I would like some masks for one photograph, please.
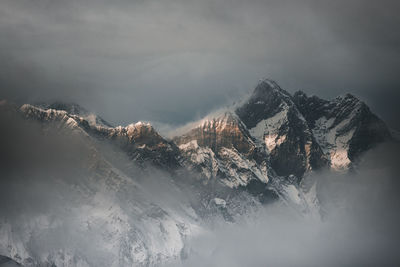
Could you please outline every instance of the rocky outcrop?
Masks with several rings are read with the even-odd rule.
[[[246,128],[233,112],[225,111],[221,113],[223,114],[211,115],[199,122],[199,125],[197,125],[187,133],[186,133],[173,139],[179,145],[195,140],[196,140],[199,146],[211,148],[213,151],[217,151],[222,147],[231,149],[235,149],[240,153],[250,156],[256,151],[256,147]]]
[[[260,81],[249,98],[233,109],[229,109],[212,114],[194,124],[181,135],[174,137],[172,141],[163,138],[150,124],[141,122],[124,126],[112,127],[106,122],[78,105],[59,102],[42,106],[24,105],[20,109],[25,117],[45,122],[56,122],[63,127],[93,137],[97,140],[105,140],[121,148],[138,164],[142,166],[148,164],[173,171],[184,167],[202,176],[206,181],[222,179],[223,183],[231,187],[246,186],[252,179],[266,183],[274,176],[283,177],[295,176],[299,182],[307,172],[327,167],[337,170],[348,170],[361,154],[376,144],[391,139],[389,130],[383,121],[371,112],[367,105],[351,94],[340,96],[330,101],[313,96],[308,96],[300,90],[292,96],[272,80],[266,79]]]
[[[329,101],[321,99],[315,96],[308,96],[304,93],[300,91],[295,93],[293,98],[297,106],[307,121],[318,143],[329,160],[331,168],[338,170],[345,170],[351,167],[352,163],[364,152],[377,144],[391,139],[391,135],[389,130],[385,123],[372,113],[366,104],[350,94],[346,94]]]
[[[204,174],[208,179],[215,178],[222,178],[224,183],[230,187],[236,187],[246,185],[253,179],[260,180],[266,183],[268,182],[267,166],[265,153],[256,145],[255,141],[248,132],[246,127],[234,113],[230,111],[226,111],[208,116],[196,124],[186,133],[173,139],[179,147],[182,154],[183,165],[192,170],[197,170]]]
[[[175,144],[161,137],[149,123],[140,122],[126,126],[108,127],[101,124],[95,124],[91,123],[84,118],[77,115],[71,114],[64,110],[49,109],[45,109],[35,106],[29,104],[25,104],[19,109],[26,118],[37,120],[51,127],[56,127],[62,130],[71,130],[83,136],[90,136],[95,138],[95,140],[105,140],[124,150],[139,166],[144,166],[148,164],[167,170],[172,171],[180,167],[179,159],[179,152]]]
[[[169,140],[160,135],[149,123],[140,122],[124,126],[113,127],[99,117],[74,104],[59,103],[38,106],[26,104],[20,107],[0,100],[0,119],[6,128],[2,131],[3,151],[0,164],[6,171],[14,174],[8,179],[0,179],[5,192],[14,188],[16,179],[28,193],[17,195],[13,190],[11,196],[17,198],[28,196],[23,205],[12,211],[13,217],[0,217],[0,253],[26,266],[78,265],[83,266],[138,266],[159,265],[185,255],[190,247],[186,247],[186,240],[200,231],[202,222],[215,215],[234,222],[236,214],[241,214],[264,203],[279,201],[303,213],[320,215],[317,188],[318,175],[312,176],[311,172],[325,167],[345,171],[352,167],[362,153],[377,144],[391,138],[388,128],[363,102],[349,94],[328,101],[299,92],[292,96],[272,81],[266,79],[259,83],[251,96],[240,105],[211,115],[185,128],[184,133]],[[41,202],[53,208],[35,211],[31,199],[44,198]],[[42,190],[32,198],[30,191],[38,186],[38,181],[40,186],[47,185],[49,190]],[[96,246],[84,246],[88,240],[95,240]],[[53,240],[41,251],[38,245],[48,244],[45,240]],[[173,201],[171,196],[179,195],[180,201]],[[8,198],[3,205],[3,210],[7,209]]]
[[[265,146],[267,152],[270,156],[271,165],[278,175],[284,176],[293,175],[301,177],[305,172],[323,167],[326,163],[323,153],[316,141],[307,123],[302,114],[298,110],[289,93],[282,89],[274,82],[270,80],[262,80],[257,86],[249,99],[241,106],[236,109],[236,113],[247,127],[252,135],[257,139],[259,143]]]
[[[100,127],[96,127],[92,132],[96,137],[100,137],[115,143],[125,151],[126,151],[133,160],[140,165],[144,165],[148,162],[157,167],[168,170],[175,170],[180,167],[179,158],[179,151],[176,145],[172,142],[168,141],[158,134],[158,132],[148,123],[139,122],[124,127],[120,126],[114,128]]]

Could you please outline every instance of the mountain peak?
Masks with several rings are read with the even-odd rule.
[[[256,87],[253,93],[245,103],[241,106],[236,109],[236,113],[239,117],[249,129],[254,127],[261,121],[265,119],[273,116],[284,109],[288,109],[289,107],[294,106],[294,104],[289,93],[279,87],[277,83],[269,79],[262,79]]]
[[[308,98],[308,97],[307,93],[303,92],[305,91],[300,90],[296,91],[293,95],[293,98],[296,99],[301,99]]]
[[[251,98],[263,98],[270,97],[273,93],[275,97],[278,94],[282,95],[285,97],[290,97],[289,93],[284,90],[273,80],[265,78],[266,79],[261,79],[255,88]]]
[[[215,151],[222,147],[234,148],[243,153],[251,153],[254,148],[254,145],[245,127],[237,115],[229,111],[222,111],[213,114],[212,116],[207,116],[192,128],[188,130],[185,134],[175,137],[174,140],[179,145],[187,143],[193,140],[197,140],[198,145],[204,147],[208,147]]]
[[[71,102],[56,101],[51,103],[43,102],[35,104],[33,105],[36,106],[46,110],[49,109],[59,110],[66,111],[68,114],[81,116],[83,115],[85,116],[90,114],[90,112],[79,104]]]
[[[343,93],[345,94],[338,95],[335,99],[343,100],[344,99],[357,99],[358,101],[358,98],[352,94],[350,93]]]
[[[133,125],[131,126],[138,127],[153,128],[153,126],[148,122],[139,121],[134,124],[130,124]]]
[[[202,119],[198,126],[199,127],[220,127],[220,128],[224,127],[228,124],[236,121],[237,120],[237,116],[233,112],[226,110],[222,110],[224,111],[217,112],[209,115]]]
[[[45,110],[54,110],[60,112],[64,112],[70,115],[77,116],[87,121],[89,124],[94,125],[99,125],[108,127],[112,127],[112,125],[99,116],[76,103],[71,102],[55,101],[57,102],[48,103],[44,103],[44,102],[31,105],[32,107],[36,107]]]
[[[137,142],[148,144],[156,144],[162,142],[164,142],[164,140],[152,126],[150,123],[146,123],[140,121],[134,124],[131,124],[125,127],[125,130],[128,137],[132,142],[133,139],[136,143]]]
[[[256,87],[256,91],[257,89],[257,88],[262,87],[272,89],[280,89],[279,85],[273,80],[268,78],[263,78],[265,79],[260,79],[258,85]]]

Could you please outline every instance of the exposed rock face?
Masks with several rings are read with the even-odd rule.
[[[289,200],[294,195],[292,191],[301,182],[306,173],[319,169],[328,167],[334,170],[348,170],[362,152],[376,144],[390,138],[390,134],[384,123],[372,113],[366,105],[353,96],[348,94],[330,101],[307,96],[303,93],[299,92],[292,96],[272,81],[267,79],[261,81],[247,100],[233,111],[228,111],[208,116],[197,123],[184,134],[173,139],[180,149],[182,164],[189,169],[201,173],[209,180],[213,178],[219,179],[226,185],[232,188],[244,187],[249,188],[256,184],[258,189],[252,192],[266,191],[262,184],[268,184],[278,195]],[[315,202],[315,196],[304,196],[303,201]]]
[[[251,179],[256,179],[264,182],[268,181],[266,158],[265,153],[257,146],[247,130],[236,114],[226,111],[221,114],[216,114],[208,117],[201,121],[185,134],[174,138],[182,153],[183,164],[189,168],[201,171],[209,179],[218,177],[223,178],[223,182],[231,187],[236,187],[240,185],[247,185]]]
[[[101,148],[96,137],[81,127],[79,121],[65,111],[45,110],[25,104],[19,111],[11,106],[0,106],[0,110],[10,112],[11,119],[3,117],[4,113],[0,113],[0,125],[7,125],[1,132],[0,144],[1,150],[0,159],[8,158],[8,169],[2,168],[2,176],[0,180],[1,197],[0,206],[0,254],[8,257],[21,265],[15,264],[9,259],[0,255],[0,265],[15,266],[158,266],[170,260],[176,259],[184,250],[186,237],[193,235],[200,229],[199,218],[186,199],[176,205],[167,205],[168,194],[181,194],[180,190],[161,175],[143,176],[147,179],[155,179],[160,188],[157,192],[167,194],[166,198],[149,194],[149,188],[139,183],[141,172],[129,172],[130,168],[120,168],[109,161],[109,156]],[[133,143],[135,138],[141,142],[149,144],[158,144],[162,140],[154,140],[155,131],[147,125],[137,125],[133,128],[128,126],[126,135]],[[120,158],[127,159],[125,152],[117,150]],[[14,148],[18,154],[10,156],[7,152]],[[150,136],[154,134],[150,141],[141,135]],[[6,143],[13,143],[9,148],[4,149]],[[134,161],[125,160],[133,165]],[[5,167],[1,161],[0,166]]]
[[[138,123],[129,125],[124,127],[120,126],[114,128],[96,127],[92,133],[96,136],[101,136],[101,137],[116,143],[129,154],[132,159],[136,162],[142,165],[150,162],[152,164],[158,167],[169,170],[174,170],[180,166],[178,161],[179,155],[179,151],[175,144],[161,137],[153,127],[149,123],[138,122]]]
[[[342,170],[348,169],[361,153],[367,150],[378,143],[382,142],[391,138],[390,132],[384,122],[371,112],[367,105],[352,95],[348,94],[338,97],[330,101],[324,100],[314,96],[309,97],[304,93],[299,91],[294,94],[294,100],[297,106],[304,116],[314,135],[320,146],[330,161],[330,165],[333,169]]]
[[[58,103],[40,107],[29,105],[22,105],[21,110],[27,117],[46,122],[56,122],[64,127],[101,140],[107,140],[125,150],[135,162],[143,166],[149,163],[163,169],[176,170],[183,166],[205,178],[205,181],[221,178],[223,183],[230,187],[247,186],[252,179],[266,183],[274,176],[281,177],[295,176],[297,181],[301,180],[305,173],[328,166],[336,170],[348,170],[360,154],[378,143],[391,138],[389,130],[383,122],[361,101],[349,94],[327,101],[314,96],[309,97],[300,91],[292,96],[271,80],[265,79],[258,84],[253,93],[242,105],[233,110],[229,110],[210,115],[197,123],[183,135],[175,137],[170,141],[160,136],[150,124],[141,122],[123,127],[110,127],[108,123],[77,105]]]
[[[83,107],[75,103],[55,102],[53,103],[44,103],[38,104],[38,108],[39,107],[46,110],[50,109],[64,111],[71,115],[75,115],[84,119],[89,123],[92,125],[100,125],[108,127],[112,127],[110,123],[109,123],[99,116],[95,114],[90,112]]]
[[[125,127],[119,126],[114,128],[96,124],[89,123],[86,119],[77,115],[71,114],[64,110],[44,109],[31,105],[25,104],[20,109],[25,116],[32,119],[38,120],[45,123],[52,123],[52,127],[58,127],[72,130],[88,136],[92,136],[98,139],[106,140],[114,143],[128,153],[131,158],[139,165],[150,163],[154,166],[169,170],[174,170],[180,166],[178,160],[179,152],[175,144],[165,139],[158,134],[150,124],[139,122],[135,124],[131,124]]]
[[[50,265],[133,266],[159,265],[171,259],[175,259],[185,254],[185,239],[201,229],[200,220],[215,212],[232,221],[235,214],[248,210],[253,205],[278,200],[303,212],[319,214],[316,179],[307,173],[320,168],[329,167],[334,170],[348,170],[357,160],[360,154],[377,144],[391,138],[388,128],[365,104],[350,94],[338,97],[330,101],[307,95],[299,91],[292,96],[271,80],[262,80],[245,103],[235,109],[210,115],[193,125],[184,134],[167,141],[150,124],[140,122],[126,126],[111,127],[107,122],[77,105],[59,103],[37,106],[26,104],[20,107],[0,101],[0,118],[9,117],[3,125],[12,124],[15,117],[25,122],[33,120],[39,123],[29,131],[25,131],[24,126],[7,128],[6,138],[1,138],[5,147],[9,137],[20,131],[24,134],[17,142],[21,151],[36,139],[27,137],[45,136],[61,132],[62,138],[54,139],[62,145],[53,153],[44,153],[41,144],[30,148],[36,151],[33,156],[27,152],[24,158],[39,158],[45,154],[45,163],[55,155],[57,166],[65,166],[68,171],[65,178],[60,171],[54,174],[57,179],[51,182],[50,190],[45,190],[50,200],[61,200],[61,204],[48,213],[34,213],[30,210],[24,211],[22,218],[12,223],[0,218],[0,253],[28,266]],[[164,198],[153,198],[134,178],[139,173],[130,166],[139,165],[141,172],[150,164],[175,175],[164,184],[158,175],[155,184],[167,192],[166,203],[170,200],[169,195],[178,194],[188,188],[197,201],[193,207],[190,198],[171,206],[164,206]],[[86,237],[95,234],[96,246],[99,252],[95,257],[75,249],[75,241],[69,248],[64,242],[48,248],[45,253],[38,252],[36,244],[49,236],[72,230],[78,235],[66,239],[86,243]],[[21,154],[2,156],[2,166],[21,161]],[[65,218],[72,218],[72,224],[64,226]],[[122,166],[116,164],[119,159],[124,159]],[[109,150],[109,146],[123,149]],[[29,166],[36,165],[36,161],[31,161]],[[75,147],[67,154],[68,147]],[[42,172],[39,178],[48,174]],[[67,138],[72,132],[73,138]],[[77,143],[68,142],[76,139]],[[251,194],[241,194],[245,191]]]
[[[235,149],[239,152],[249,156],[253,154],[256,148],[254,143],[242,122],[238,119],[236,115],[228,111],[227,111],[220,115],[204,119],[200,124],[185,134],[174,139],[175,142],[180,145],[196,139],[199,146],[211,148],[214,152],[223,147],[231,149]]]
[[[293,101],[291,96],[274,82],[270,80],[263,80],[258,85],[249,99],[245,104],[235,110],[236,112],[251,133],[261,144],[265,145],[267,151],[270,155],[270,159],[272,167],[278,175],[287,176],[292,174],[300,177],[307,171],[320,168],[324,166],[326,161],[321,150],[316,142],[308,125],[303,116],[299,111]]]

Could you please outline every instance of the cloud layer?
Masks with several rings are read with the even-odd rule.
[[[316,174],[319,198],[323,215],[322,220],[300,215],[293,210],[280,204],[270,205],[254,213],[247,214],[232,224],[223,224],[209,228],[209,233],[201,235],[190,244],[191,252],[187,260],[182,262],[182,266],[330,266],[396,266],[400,260],[398,252],[400,233],[398,226],[400,219],[399,213],[400,201],[397,190],[399,185],[399,170],[397,166],[399,145],[385,144],[372,151],[368,152],[363,158],[357,172],[346,174],[322,173]]]
[[[77,102],[96,111],[112,122],[125,124],[136,120],[146,120],[180,124],[204,115],[210,111],[232,101],[253,88],[260,78],[267,76],[276,80],[286,89],[293,91],[300,89],[329,98],[347,91],[355,93],[368,102],[376,112],[396,127],[397,103],[399,82],[397,72],[400,66],[400,37],[397,27],[400,19],[396,12],[399,6],[398,1],[321,1],[311,0],[233,1],[219,0],[215,1],[171,0],[134,1],[120,0],[111,2],[102,0],[67,1],[55,0],[22,1],[5,0],[0,3],[0,71],[0,97],[20,102],[44,101],[58,99]]]

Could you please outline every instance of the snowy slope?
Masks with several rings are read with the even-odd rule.
[[[209,179],[214,179],[221,178],[222,183],[231,188],[236,188],[239,186],[246,186],[250,180],[256,179],[268,183],[268,172],[263,151],[258,148],[254,140],[236,114],[230,111],[210,115],[194,124],[193,128],[183,135],[173,138],[178,145],[180,150],[183,155],[183,165],[192,170],[199,170]]]
[[[178,151],[175,145],[161,137],[149,123],[139,122],[125,126],[109,127],[102,124],[91,124],[85,117],[81,117],[77,115],[71,114],[64,110],[46,109],[28,104],[24,104],[20,109],[23,115],[31,119],[47,124],[56,123],[57,128],[61,126],[80,133],[84,135],[90,136],[98,140],[106,140],[125,150],[132,159],[138,164],[146,165],[151,164],[159,167],[163,169],[173,170],[179,167],[178,156]]]
[[[307,172],[311,170],[320,168],[325,165],[325,160],[323,154],[314,137],[306,121],[293,101],[289,93],[282,89],[272,80],[266,79],[260,81],[253,93],[245,103],[237,108],[236,112],[240,118],[247,127],[252,136],[265,146],[267,152],[270,156],[270,162],[272,167],[277,174],[281,176],[295,175],[301,177]]]
[[[38,160],[35,165],[13,170],[8,180],[1,180],[1,187],[17,190],[19,196],[14,201],[13,210],[3,209],[0,218],[0,254],[8,257],[25,266],[130,266],[142,266],[155,265],[179,258],[185,250],[186,240],[202,231],[198,216],[191,206],[181,189],[175,186],[170,176],[163,172],[153,172],[146,174],[127,168],[116,168],[109,160],[104,157],[98,143],[84,131],[63,111],[31,109],[28,105],[20,109],[31,117],[35,111],[44,119],[54,119],[51,124],[40,123],[38,128],[32,126],[30,121],[22,121],[18,128],[26,130],[19,135],[11,136],[9,141],[20,142],[33,135],[38,137],[33,140],[44,157]],[[120,151],[118,161],[131,162],[124,151]],[[69,151],[59,151],[58,144],[62,149],[68,143]],[[171,195],[178,196],[180,201],[169,199]],[[47,140],[56,141],[47,147]],[[36,159],[27,158],[30,162]]]
[[[295,93],[294,98],[297,105],[303,114],[311,128],[315,138],[330,162],[330,167],[335,170],[346,170],[350,168],[352,164],[360,154],[377,144],[390,139],[391,135],[385,123],[372,113],[365,103],[361,101],[351,94],[346,94],[338,97],[330,101],[324,100],[314,96],[309,97],[301,91]]]
[[[318,183],[314,171],[326,168],[336,171],[345,171],[356,165],[358,157],[373,146],[392,137],[385,124],[368,109],[367,105],[348,93],[330,101],[298,92],[292,96],[271,79],[260,80],[253,93],[241,105],[213,113],[187,127],[171,140],[164,138],[148,123],[141,122],[115,127],[76,104],[26,105],[19,107],[0,102],[1,114],[16,113],[22,116],[23,127],[6,128],[10,133],[6,142],[19,148],[14,160],[30,159],[29,169],[19,169],[8,179],[1,180],[3,188],[18,189],[19,195],[26,205],[18,206],[18,210],[4,212],[0,218],[0,254],[28,266],[46,265],[67,266],[154,266],[182,258],[190,251],[187,241],[204,231],[204,223],[214,217],[233,222],[237,214],[242,214],[263,204],[279,201],[307,216],[319,216]],[[36,197],[46,204],[43,209],[34,209]],[[34,147],[39,150],[34,159],[30,158]],[[54,145],[58,150],[48,152]],[[31,123],[37,125],[31,129]],[[41,188],[39,193],[34,188]]]

